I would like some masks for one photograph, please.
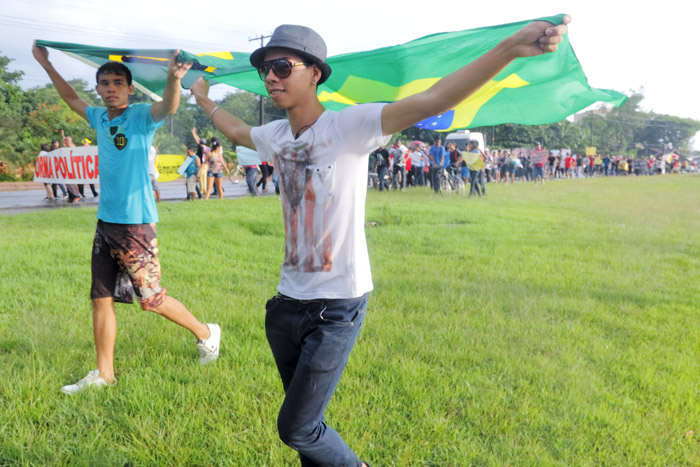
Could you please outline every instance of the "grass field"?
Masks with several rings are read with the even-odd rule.
[[[481,199],[441,198],[426,189],[368,194],[367,233],[375,287],[364,327],[326,416],[359,455],[377,466],[545,465],[700,465],[700,346],[700,176],[678,176],[574,180],[535,185],[489,186],[489,196]],[[271,198],[160,204],[159,236],[164,286],[202,320],[219,322],[224,330],[220,361],[201,368],[192,336],[186,331],[136,306],[117,305],[119,327],[116,350],[117,386],[67,397],[58,388],[83,377],[94,365],[89,288],[89,261],[96,209],[63,209],[0,217],[0,465],[198,465],[277,466],[296,465],[296,454],[278,441],[275,416],[284,394],[264,335],[264,303],[275,291],[283,249],[283,227],[279,200]]]

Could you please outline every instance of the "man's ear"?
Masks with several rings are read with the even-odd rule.
[[[320,81],[322,76],[322,72],[320,68],[315,64],[313,64],[312,71],[313,71],[312,76],[312,81],[314,85],[318,85],[319,81]]]
[[[129,86],[129,95],[133,95],[135,91],[135,88],[133,84]]]

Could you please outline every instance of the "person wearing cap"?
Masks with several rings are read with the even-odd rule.
[[[208,85],[201,77],[190,87],[197,103],[212,120],[216,127],[234,143],[256,150],[262,161],[272,162],[279,177],[285,227],[285,252],[277,294],[267,302],[265,325],[267,338],[285,389],[285,398],[278,416],[277,426],[281,440],[299,452],[302,465],[359,466],[364,464],[325,420],[325,409],[338,383],[363,321],[372,284],[369,259],[364,229],[369,154],[377,147],[387,143],[391,135],[427,118],[450,110],[490,80],[515,58],[539,55],[556,50],[569,20],[568,15],[560,26],[545,22],[532,22],[478,59],[440,80],[429,89],[395,102],[355,105],[336,112],[325,110],[318,99],[318,86],[331,77],[331,68],[326,62],[326,44],[316,32],[304,26],[282,25],[276,28],[267,44],[253,52],[250,58],[275,106],[286,111],[288,119],[273,121],[261,127],[252,127],[220,108],[208,96]],[[335,89],[343,83],[333,83]]]

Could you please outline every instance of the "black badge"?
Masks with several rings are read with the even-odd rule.
[[[110,135],[114,136],[117,132],[118,131],[118,127],[116,126],[111,126],[110,129]]]
[[[118,133],[113,139],[115,146],[118,150],[122,150],[126,145],[128,141],[126,137],[123,133]]]

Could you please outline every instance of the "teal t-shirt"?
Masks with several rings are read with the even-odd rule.
[[[197,175],[198,171],[198,167],[197,167],[195,159],[197,156],[195,156],[197,155],[191,156],[191,161],[185,172],[185,176],[188,177],[192,176]]]
[[[110,121],[105,107],[87,107],[86,112],[90,126],[97,131],[98,163],[100,186],[100,197],[97,218],[105,222],[124,224],[140,224],[158,222],[158,214],[149,175],[148,152],[152,144],[155,132],[164,122],[155,122],[151,114],[151,104],[134,104],[127,107],[123,114]]]

